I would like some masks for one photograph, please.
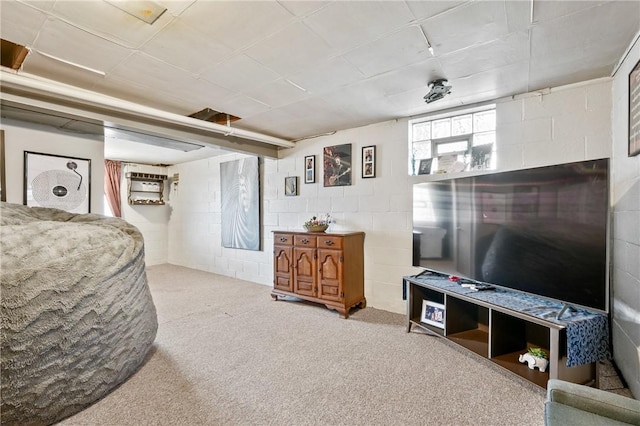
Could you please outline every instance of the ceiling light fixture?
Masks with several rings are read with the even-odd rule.
[[[419,24],[418,26],[417,26],[420,31],[428,48],[428,49],[432,56],[435,56],[434,51],[431,44],[428,39],[423,29]]]
[[[430,88],[430,92],[426,95],[424,97],[426,103],[430,103],[442,99],[446,95],[450,93],[452,86],[447,86],[443,83],[447,83],[447,79],[438,79],[429,83]]]
[[[99,75],[103,77],[106,76],[106,72],[102,71],[69,61],[31,48],[28,48],[29,51],[68,65],[88,71]]]
[[[116,127],[116,125],[112,123],[105,123],[104,132],[104,138],[118,139],[150,145],[162,148],[171,149],[186,152],[190,152],[204,147],[204,145],[167,138],[147,133],[143,133]]]
[[[138,19],[151,25],[168,9],[153,1],[143,0],[105,0],[106,2]]]
[[[286,82],[300,90],[306,93],[307,92],[309,92],[306,89],[293,82],[288,79],[285,79]]]

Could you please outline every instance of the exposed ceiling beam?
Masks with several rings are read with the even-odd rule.
[[[76,117],[118,124],[131,130],[148,131],[157,135],[176,138],[180,137],[213,146],[277,158],[277,148],[290,148],[295,146],[294,142],[242,129],[235,128],[163,111],[93,92],[75,88],[48,80],[16,74],[2,70],[0,76],[1,99],[15,106],[20,105],[63,113]]]

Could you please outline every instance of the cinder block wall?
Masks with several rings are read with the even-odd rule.
[[[336,220],[331,230],[360,230],[365,232],[365,293],[369,306],[400,313],[405,313],[401,287],[402,276],[416,272],[412,265],[412,184],[430,177],[408,177],[408,119],[400,119],[348,130],[300,142],[296,148],[281,151],[281,158],[277,160],[268,159],[263,162],[263,251],[257,252],[221,248],[219,163],[239,158],[238,154],[178,165],[169,169],[169,174],[180,172],[180,186],[170,194],[172,212],[169,224],[169,262],[244,279],[267,285],[272,285],[272,230],[302,230],[302,223],[312,216],[329,212]],[[601,79],[580,84],[499,100],[497,104],[497,163],[500,171],[611,156],[611,79]],[[341,187],[324,187],[322,183],[322,147],[352,143],[353,185]],[[361,148],[370,145],[377,146],[377,162],[376,179],[361,179]],[[306,155],[316,155],[316,184],[303,183],[304,159]],[[284,196],[284,178],[288,176],[299,176],[299,197]]]

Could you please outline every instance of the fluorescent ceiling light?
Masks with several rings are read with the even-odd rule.
[[[419,29],[421,33],[428,48],[428,50],[432,56],[435,56],[434,51],[431,44],[428,39],[423,29],[420,25],[418,25],[418,29]]]
[[[163,148],[172,149],[184,152],[190,152],[204,147],[204,145],[181,141],[143,133],[113,127],[109,127],[111,123],[105,123],[104,134],[105,138],[119,139],[156,146]]]
[[[166,8],[153,1],[141,0],[105,0],[106,2],[123,11],[151,25],[167,10]]]
[[[32,48],[27,48],[31,51],[43,56],[65,64],[87,71],[97,74],[103,77],[106,75],[106,72],[92,68],[79,64],[57,57],[40,51]]]

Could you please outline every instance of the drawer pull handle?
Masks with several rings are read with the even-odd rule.
[[[282,242],[286,242],[287,240],[287,238],[285,237],[281,237],[280,240]]]
[[[327,246],[331,246],[335,243],[331,240],[326,240],[325,243]]]
[[[308,244],[309,242],[309,240],[305,238],[300,241],[304,244]]]

